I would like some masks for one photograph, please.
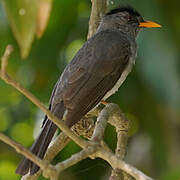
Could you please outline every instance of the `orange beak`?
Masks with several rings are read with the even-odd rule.
[[[161,27],[161,25],[157,23],[150,21],[143,21],[145,22],[140,22],[139,27],[146,28],[160,27]]]

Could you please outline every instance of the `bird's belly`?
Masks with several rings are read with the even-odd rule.
[[[117,91],[118,91],[119,88],[122,84],[126,78],[127,76],[130,72],[132,68],[133,64],[130,60],[129,63],[125,69],[121,76],[112,89],[106,93],[103,99],[104,100],[105,100]]]

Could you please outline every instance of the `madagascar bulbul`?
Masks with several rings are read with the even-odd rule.
[[[104,101],[118,90],[121,85],[126,78],[135,63],[135,59],[137,50],[136,38],[141,29],[153,27],[160,27],[160,25],[151,21],[145,21],[137,11],[129,7],[120,7],[112,10],[106,14],[102,18],[96,33],[88,40],[76,54],[70,63],[68,64],[59,78],[52,92],[49,105],[49,110],[60,119],[65,118],[65,124],[70,128],[75,124],[85,115],[102,101]],[[45,116],[41,132],[29,150],[43,160],[44,156],[57,128],[57,126],[46,116]],[[39,168],[38,166],[26,158],[23,158],[15,172],[19,174],[24,175],[30,171],[31,175],[37,172]]]

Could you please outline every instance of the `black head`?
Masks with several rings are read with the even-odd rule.
[[[139,12],[131,7],[132,6],[128,6],[124,7],[119,7],[115,9],[110,10],[107,14],[106,12],[106,15],[117,14],[115,13],[123,12],[127,12],[133,16],[141,16]]]
[[[160,25],[151,21],[145,21],[138,11],[137,11],[131,7],[121,7],[112,10],[105,15],[102,19],[97,32],[109,29],[110,30],[115,29],[122,32],[127,33],[132,36],[135,37],[137,36],[139,31],[143,28],[148,27],[161,27]]]
[[[133,8],[129,6],[125,6],[127,7],[120,7],[112,10],[108,12],[105,16],[106,17],[110,17],[115,18],[115,19],[119,24],[123,25],[127,25],[135,28],[139,28],[154,27],[161,27],[160,25],[151,21],[145,21],[139,12]],[[119,23],[118,21],[119,18]]]
[[[125,7],[120,7],[112,10],[107,13],[106,16],[114,16],[118,17],[119,15],[120,19],[120,23],[126,25],[133,25],[138,27],[141,22],[144,22],[144,19],[143,18],[138,11],[137,11],[131,7],[129,6]]]

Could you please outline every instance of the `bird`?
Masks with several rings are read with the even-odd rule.
[[[54,87],[49,102],[49,110],[60,119],[65,119],[65,124],[70,128],[80,120],[86,114],[117,91],[131,71],[136,59],[137,49],[136,39],[140,31],[145,28],[160,27],[162,26],[157,23],[144,20],[138,11],[133,8],[128,6],[129,7],[118,7],[107,12],[102,18],[99,24],[99,26],[95,34],[90,38],[84,44],[65,68]],[[42,126],[42,130],[29,150],[42,160],[52,139],[58,127],[46,116],[45,117]],[[37,165],[25,157],[20,163],[16,170],[16,174],[24,175],[28,173],[31,175],[35,174],[39,169]]]

